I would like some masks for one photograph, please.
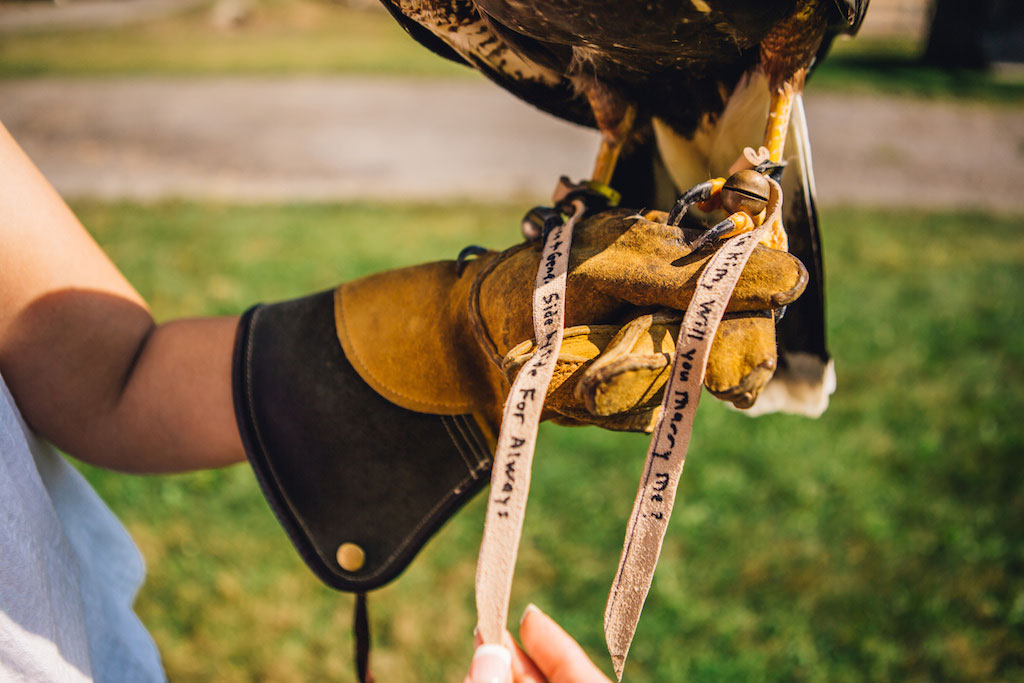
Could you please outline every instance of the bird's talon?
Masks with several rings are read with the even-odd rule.
[[[767,175],[777,182],[781,183],[782,174],[787,162],[783,161],[777,162],[767,161],[753,168],[760,174]]]
[[[723,179],[716,179],[697,184],[688,190],[679,197],[668,215],[667,224],[677,228],[690,207],[695,204],[706,201],[710,198],[715,190],[716,181]]]

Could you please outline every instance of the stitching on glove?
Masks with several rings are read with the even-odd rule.
[[[362,581],[371,580],[375,578],[390,567],[391,563],[399,556],[425,526],[432,522],[438,510],[449,503],[450,499],[470,483],[479,477],[471,472],[454,487],[449,495],[437,503],[405,537],[402,543],[398,545],[390,555],[384,559],[380,567],[375,571],[367,575],[358,574],[358,579]]]
[[[501,263],[523,250],[535,246],[530,243],[521,243],[505,250],[487,264],[477,275],[470,290],[469,299],[469,319],[471,330],[479,345],[484,351],[494,365],[500,370],[502,369],[503,355],[499,351],[494,341],[487,331],[480,308],[480,293],[484,279]]]
[[[274,509],[277,500],[288,508],[288,515],[277,514],[279,519],[287,519],[301,531],[313,552],[320,561],[330,565],[319,553],[310,530],[296,510],[287,493],[278,483],[280,478],[274,467],[262,433],[259,429],[255,408],[255,397],[253,391],[253,356],[254,348],[252,331],[264,308],[260,306],[253,311],[248,328],[248,337],[245,342],[244,364],[246,407],[252,432],[259,450],[261,463],[273,478],[273,491],[277,495],[264,495]],[[257,477],[258,483],[266,494],[271,482],[264,482],[262,475]],[[304,554],[304,550],[299,548],[300,554]]]
[[[458,439],[453,432],[453,428],[458,429],[458,425],[449,424],[449,416],[440,416],[442,424],[467,468],[471,474],[473,471],[473,465],[464,451],[464,446],[463,439]],[[460,436],[464,436],[460,431]]]
[[[489,467],[492,459],[491,449],[487,444],[478,424],[473,416],[467,415],[457,415],[452,418],[466,439],[471,451],[476,459],[475,471],[481,466],[485,466]]]

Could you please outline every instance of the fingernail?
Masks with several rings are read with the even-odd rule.
[[[542,612],[535,604],[531,603],[526,606],[524,610],[520,620],[520,627],[526,619],[527,615],[533,612],[537,612],[538,614],[542,614]]]
[[[474,640],[479,634],[479,627],[474,625],[473,634]]]
[[[500,645],[490,644],[483,644],[476,649],[471,666],[471,683],[509,683],[511,676],[511,655],[508,649]]]

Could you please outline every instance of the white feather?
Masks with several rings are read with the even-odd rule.
[[[775,412],[783,412],[817,418],[828,408],[829,398],[836,388],[836,378],[833,361],[824,362],[816,355],[800,352],[784,354],[786,368],[779,370],[762,392],[752,407],[741,412],[753,417]]]
[[[658,118],[653,119],[653,126],[659,150],[677,190],[682,191],[709,178],[723,176],[748,146],[757,147],[763,139],[769,104],[768,78],[758,69],[741,78],[721,114],[716,117],[705,116],[692,138],[683,137]]]

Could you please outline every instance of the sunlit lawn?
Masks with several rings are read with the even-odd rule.
[[[1024,675],[1024,424],[1024,245],[1021,218],[832,209],[825,213],[831,337],[840,383],[830,411],[819,421],[780,416],[752,420],[705,400],[660,566],[626,669],[627,681],[1020,680]],[[173,681],[351,681],[351,598],[321,587],[296,556],[263,501],[246,465],[224,471],[163,478],[136,478],[90,470],[88,476],[127,523],[148,558],[150,572],[137,609],[154,632]],[[294,296],[385,267],[453,256],[468,242],[498,247],[515,239],[521,206],[386,207],[365,205],[233,207],[179,203],[148,206],[78,202],[75,209],[154,307],[157,317],[241,312],[250,302]],[[532,600],[564,622],[608,672],[600,622],[646,446],[645,437],[551,427],[542,430],[513,600],[514,615]],[[483,510],[480,497],[455,518],[396,583],[370,596],[375,668],[381,681],[457,681],[470,657],[473,625],[473,575]]]
[[[0,37],[0,77],[51,76],[185,75],[352,74],[454,78],[483,78],[472,71],[434,55],[411,39],[386,12],[353,9],[329,0],[252,0],[244,21],[231,29],[215,25],[207,6],[165,18],[112,28],[32,31]],[[944,71],[920,67],[916,60],[921,47],[910,40],[837,39],[831,56],[814,73],[811,90],[970,98],[1013,103],[1024,102],[1024,78],[1020,75]]]

